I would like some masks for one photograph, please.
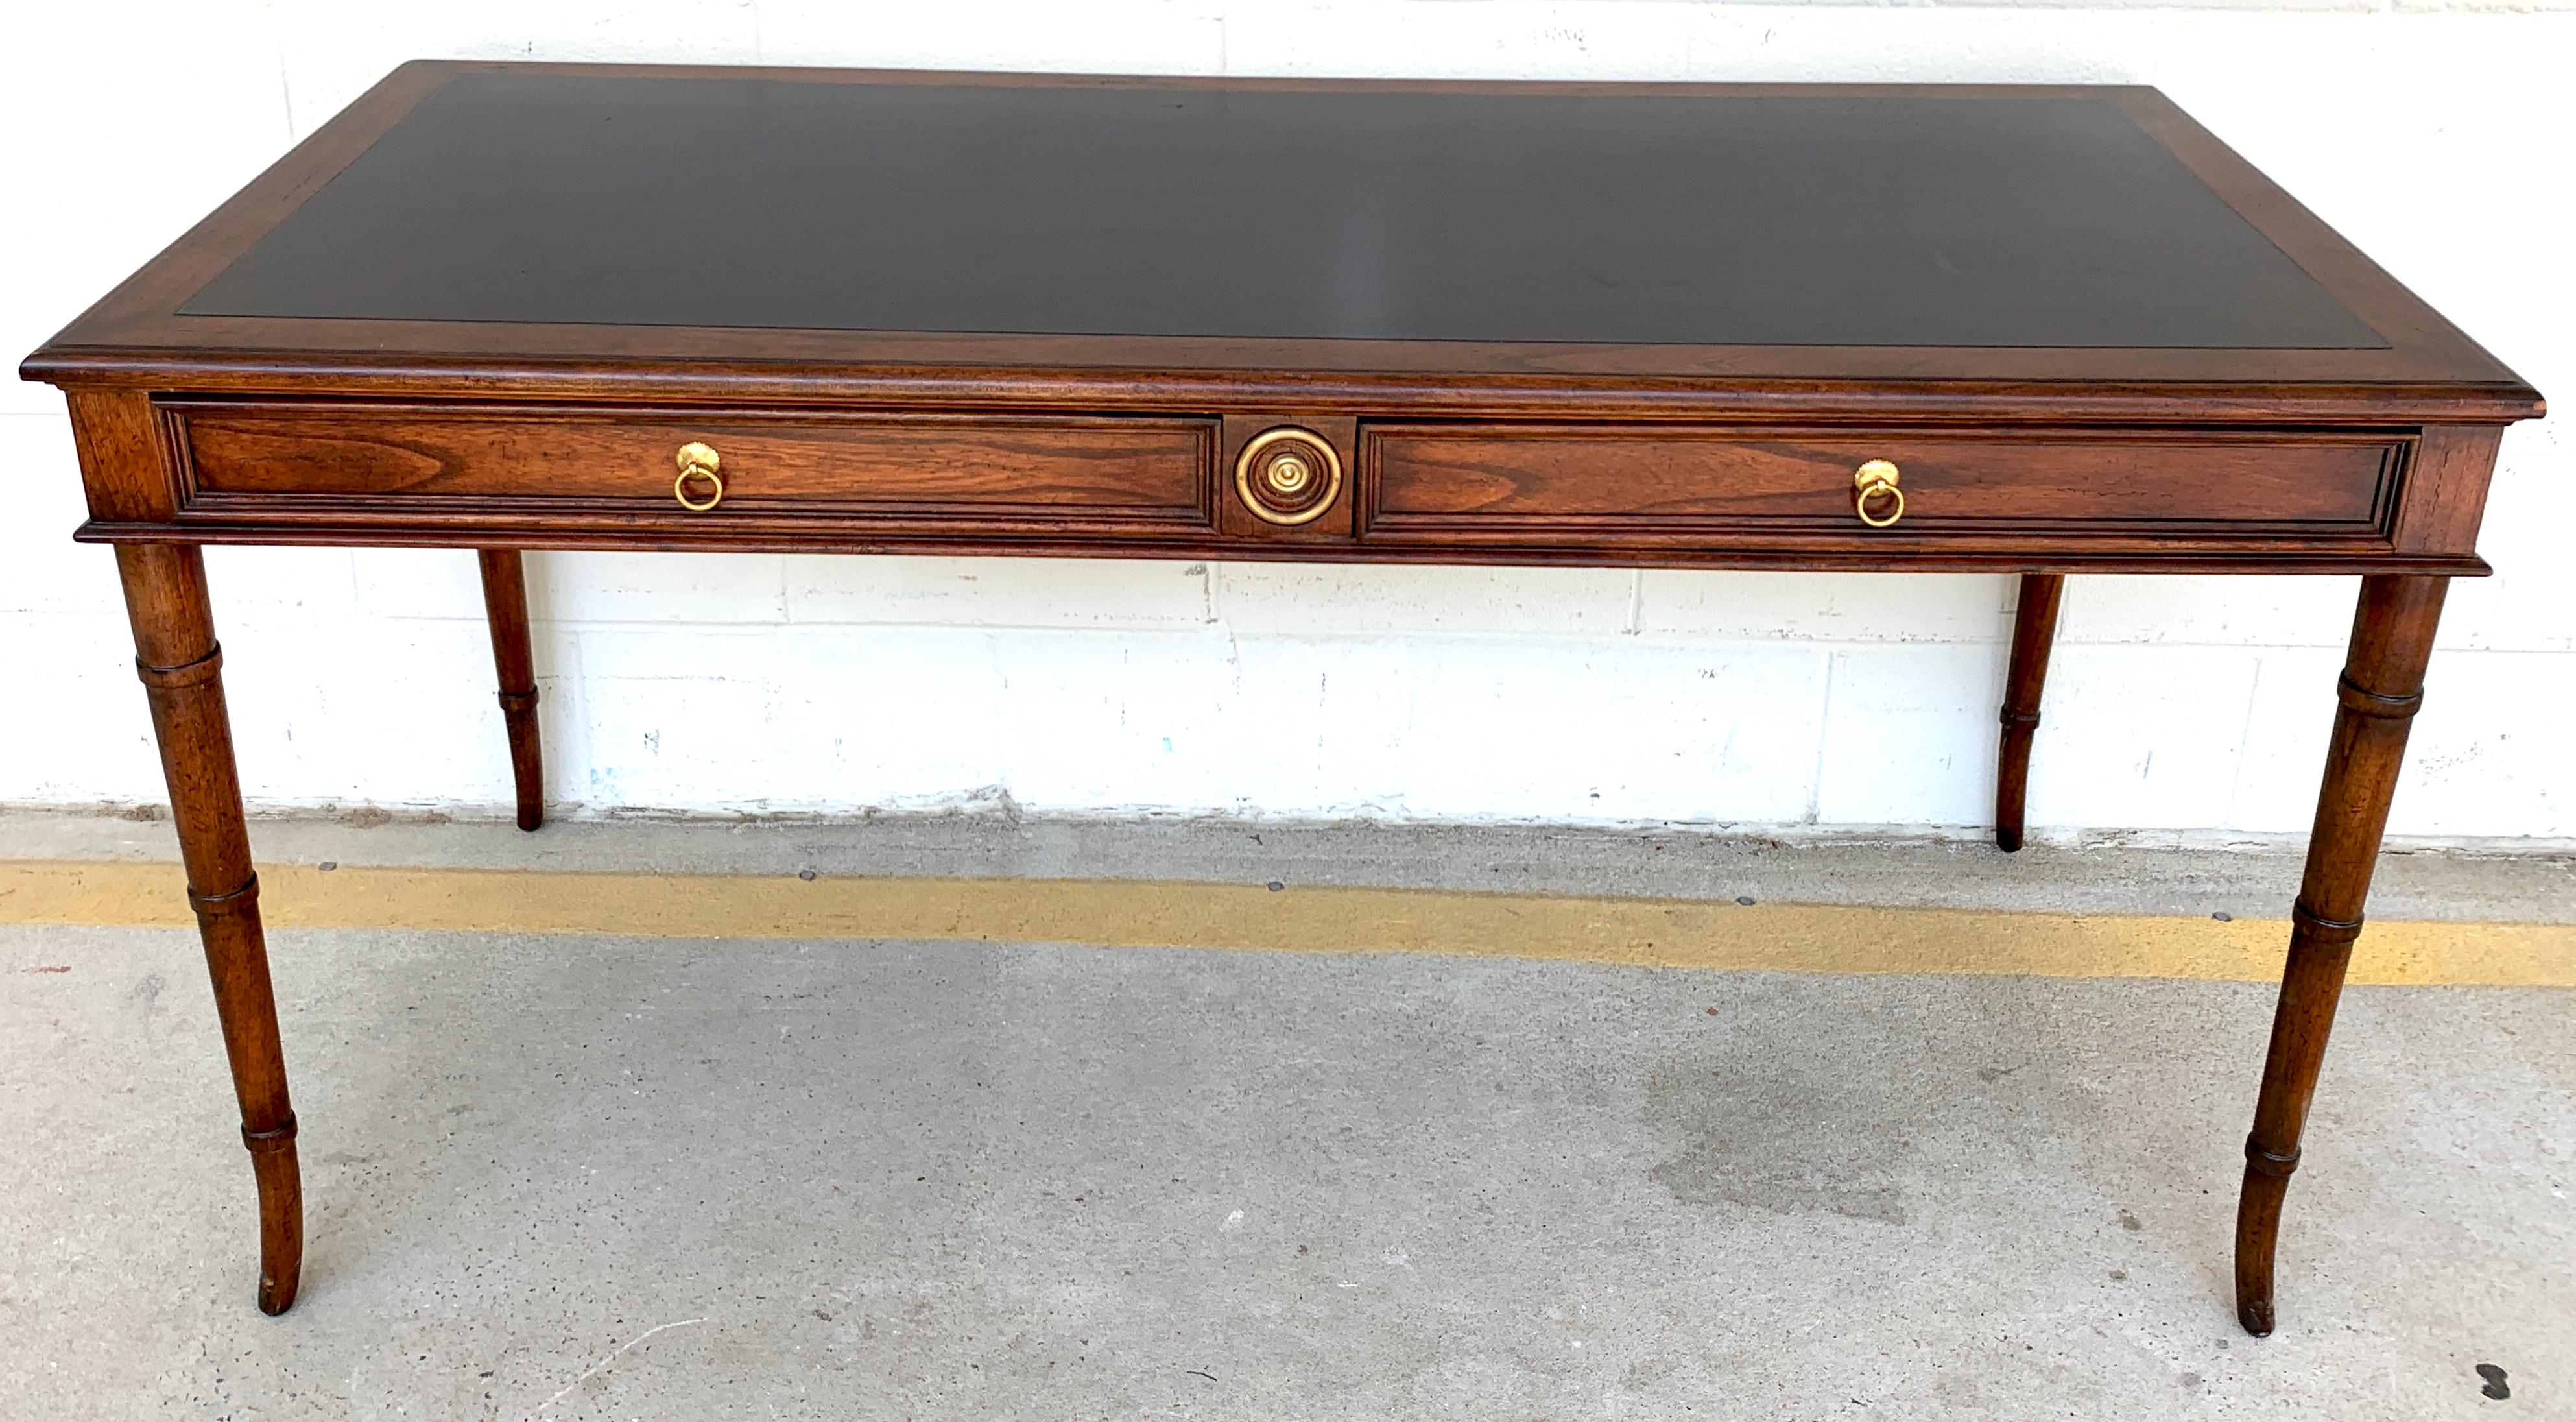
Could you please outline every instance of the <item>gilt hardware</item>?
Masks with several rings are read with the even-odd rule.
[[[1292,426],[1280,426],[1257,435],[1245,445],[1236,462],[1236,485],[1239,496],[1250,512],[1270,523],[1286,526],[1303,525],[1323,515],[1337,499],[1343,480],[1342,466],[1329,441],[1311,431]]]
[[[683,507],[696,512],[712,511],[721,501],[726,490],[719,471],[721,462],[718,452],[709,445],[693,441],[679,446],[675,457],[679,472],[673,486],[675,498]],[[706,491],[702,497],[692,497],[692,481],[700,482]]]
[[[1905,512],[1905,498],[1898,486],[1900,471],[1894,463],[1883,459],[1871,459],[1861,464],[1854,474],[1856,514],[1863,523],[1873,528],[1886,528],[1898,522]]]

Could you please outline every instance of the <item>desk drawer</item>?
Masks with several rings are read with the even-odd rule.
[[[1947,537],[2058,535],[2143,540],[2241,540],[2280,536],[2383,538],[2413,436],[2389,432],[2031,431],[1692,429],[1645,425],[1539,425],[1423,422],[1367,424],[1359,440],[1363,542],[1594,544],[1631,537],[1809,534],[1904,543]],[[1905,513],[1887,529],[1865,527],[1856,513],[1854,471],[1869,460],[1898,466]]]
[[[192,513],[398,515],[405,509],[515,514],[619,512],[719,523],[804,514],[860,526],[1207,528],[1218,422],[1184,417],[906,413],[854,414],[515,407],[467,410],[361,402],[165,401],[180,454],[184,504]],[[696,442],[720,454],[721,503],[712,509],[686,509],[674,492],[679,448]],[[690,490],[702,502],[714,487],[702,479]]]

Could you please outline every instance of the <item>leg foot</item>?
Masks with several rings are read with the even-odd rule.
[[[295,1130],[237,775],[200,552],[195,546],[125,544],[115,551],[171,799],[172,811],[258,1190],[261,1248],[259,1306],[268,1313],[284,1312],[297,1294],[302,1246],[300,1186],[294,1143]]]
[[[2256,1301],[2241,1302],[2239,1306],[2240,1325],[2253,1337],[2268,1337],[2273,1331],[2274,1326],[2271,1302],[2267,1298]]]
[[[2040,706],[2064,582],[2062,574],[2025,574],[2021,579],[2005,694],[2002,706],[1995,819],[1995,842],[2005,853],[2022,848],[2029,759],[2040,718]]]
[[[2344,675],[2339,679],[2337,713],[2300,893],[2292,910],[2293,930],[2246,1158],[2238,1219],[2235,1276],[2239,1320],[2256,1336],[2269,1335],[2275,1323],[2274,1262],[2286,1185],[2300,1158],[2300,1141],[2363,909],[2412,717],[2418,705],[2446,585],[2439,577],[2365,577]]]
[[[521,553],[515,550],[478,550],[499,687],[499,702],[504,716],[513,770],[518,828],[532,833],[543,824],[543,777],[537,716],[538,692],[534,671]]]
[[[2269,1154],[2250,1136],[2246,1144],[2247,1168],[2241,1190],[2237,1230],[2235,1292],[2240,1323],[2255,1337],[2268,1336],[2273,1330],[2273,1267],[2280,1215],[2290,1172],[2297,1166],[2295,1153],[2286,1159]]]
[[[291,1113],[281,1129],[263,1135],[244,1130],[245,1141],[251,1151],[260,1205],[261,1233],[261,1269],[257,1300],[261,1312],[272,1316],[284,1313],[293,1303],[299,1287],[302,1245],[300,1171],[294,1144],[296,1125]]]

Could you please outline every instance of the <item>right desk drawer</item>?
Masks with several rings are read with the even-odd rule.
[[[1811,430],[1478,422],[1374,422],[1363,425],[1359,443],[1363,541],[1542,545],[1770,534],[1920,541],[1953,535],[2208,541],[2271,537],[2352,539],[2385,536],[2414,436],[2404,432]],[[1857,472],[1874,460],[1904,497],[1902,515],[1881,528],[1864,523]],[[1886,521],[1897,505],[1884,494],[1865,502],[1873,518]]]

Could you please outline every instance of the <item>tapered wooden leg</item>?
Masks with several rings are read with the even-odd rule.
[[[2040,706],[2057,620],[2064,579],[2056,574],[2024,574],[2021,579],[2001,720],[1994,836],[2000,849],[2011,853],[2022,847],[2029,761],[2036,729],[2040,721]]]
[[[533,664],[522,558],[517,550],[478,550],[499,686],[499,702],[504,716],[514,774],[517,824],[524,831],[534,831],[543,824],[543,778],[537,713],[538,693]]]
[[[258,1191],[262,1248],[258,1306],[269,1315],[285,1312],[297,1295],[302,1247],[300,1181],[295,1145],[296,1120],[290,1104],[252,866],[200,550],[186,545],[119,545],[116,551],[147,696],[158,739],[192,905],[197,917]]]
[[[2366,577],[2338,694],[2339,704],[2299,896],[2293,909],[2293,931],[2252,1130],[2247,1141],[2236,1245],[2236,1291],[2240,1320],[2249,1333],[2268,1336],[2274,1325],[2274,1256],[2283,1197],[2300,1157],[2300,1139],[2374,868],[2412,717],[2417,709],[2448,580],[2437,577]]]

